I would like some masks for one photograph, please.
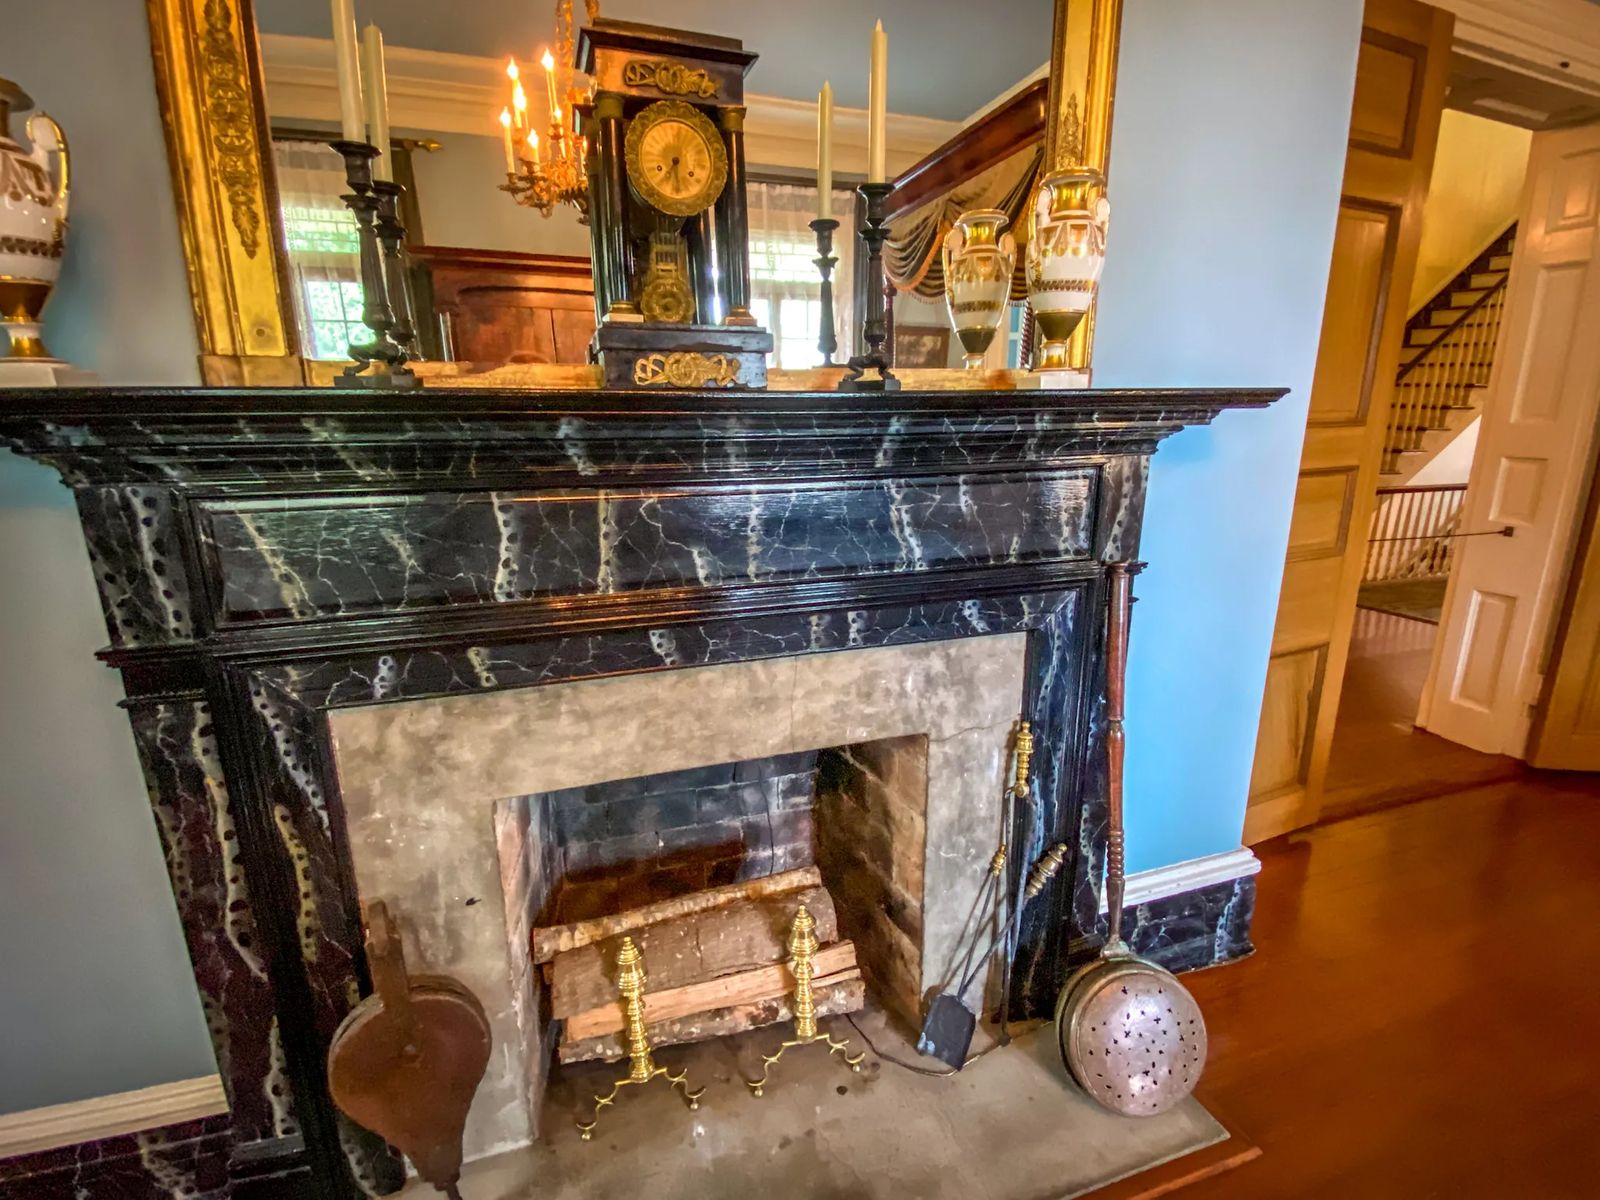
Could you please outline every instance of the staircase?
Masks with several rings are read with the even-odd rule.
[[[1477,415],[1491,369],[1512,258],[1515,230],[1514,223],[1409,319],[1386,434],[1379,486],[1398,487],[1404,485]]]

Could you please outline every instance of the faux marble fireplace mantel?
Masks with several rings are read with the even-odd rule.
[[[1008,633],[1026,634],[1023,707],[1039,738],[1031,838],[1069,841],[1076,854],[1019,933],[1013,1004],[1042,1015],[1071,962],[1095,951],[1102,928],[1095,885],[1103,852],[1099,735],[1105,563],[1136,556],[1149,456],[1163,437],[1231,408],[1263,407],[1282,393],[1268,390],[837,394],[541,393],[435,389],[420,392],[99,390],[8,393],[0,410],[0,437],[16,451],[55,465],[76,496],[111,639],[101,657],[119,670],[190,953],[232,1107],[221,1146],[234,1196],[349,1195],[396,1186],[399,1166],[387,1149],[339,1121],[327,1098],[323,1056],[334,1027],[368,986],[361,948],[359,907],[327,716],[334,709],[794,655]],[[1248,884],[1223,898],[1199,897],[1174,916],[1202,933],[1209,962],[1247,947]],[[1161,913],[1143,923],[1152,943],[1173,935]]]

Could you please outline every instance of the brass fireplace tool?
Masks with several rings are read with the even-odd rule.
[[[853,1072],[859,1072],[866,1053],[849,1055],[849,1040],[837,1040],[818,1027],[813,987],[814,957],[819,947],[814,919],[806,907],[802,906],[797,911],[787,943],[795,985],[793,999],[795,1037],[783,1042],[775,1053],[763,1056],[763,1069],[760,1079],[745,1081],[755,1097],[762,1097],[771,1070],[788,1049],[825,1041],[830,1054],[837,1053]]]
[[[690,1110],[697,1110],[704,1089],[693,1090],[688,1086],[686,1070],[673,1075],[667,1067],[655,1065],[645,1020],[644,991],[647,977],[642,954],[630,937],[624,936],[617,955],[618,989],[625,1008],[627,1050],[630,1063],[628,1075],[615,1083],[607,1094],[595,1096],[594,1116],[590,1121],[577,1123],[583,1141],[590,1141],[602,1109],[614,1104],[622,1088],[632,1085],[642,1085],[662,1076],[683,1094]]]

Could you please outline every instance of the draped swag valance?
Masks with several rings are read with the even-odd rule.
[[[935,300],[943,297],[944,283],[940,251],[944,237],[962,211],[991,208],[1006,212],[1020,248],[1025,239],[1024,213],[1039,172],[1043,151],[1042,140],[1022,149],[930,201],[890,221],[890,234],[883,251],[888,276],[899,290]],[[1011,288],[1011,299],[1021,301],[1027,298],[1022,256],[1019,252]]]

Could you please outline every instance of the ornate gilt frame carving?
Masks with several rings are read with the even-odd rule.
[[[277,226],[277,195],[270,167],[270,145],[252,0],[147,0],[153,61],[200,344],[202,379],[212,385],[292,385],[304,382]]]
[[[1111,131],[1123,0],[1055,0],[1044,166],[1047,171],[1072,166],[1087,166],[1109,177]],[[1069,365],[1075,369],[1087,369],[1091,362],[1096,312],[1092,308],[1069,344]]]

